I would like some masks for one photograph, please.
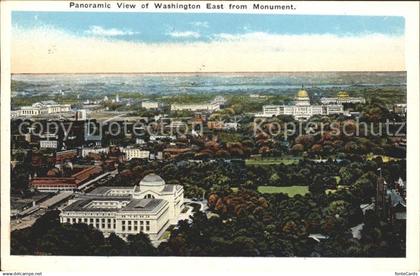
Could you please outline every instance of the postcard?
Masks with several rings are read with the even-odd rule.
[[[376,2],[371,3],[232,1],[6,1],[2,3],[2,45],[1,136],[2,270],[35,272],[88,270],[169,271],[173,269],[195,270],[204,265],[245,271],[294,269],[311,271],[337,269],[387,271],[406,274],[419,270],[419,191],[418,72],[419,21],[418,3]]]

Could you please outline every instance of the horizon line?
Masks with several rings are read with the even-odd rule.
[[[98,74],[104,75],[108,74],[110,75],[137,74],[141,75],[142,74],[146,75],[157,74],[202,74],[202,75],[207,74],[259,74],[282,73],[398,73],[407,72],[407,70],[393,70],[385,71],[381,70],[375,71],[371,70],[367,71],[356,71],[352,70],[348,71],[342,70],[334,70],[330,71],[326,70],[324,71],[229,71],[227,72],[223,71],[201,72],[193,72],[195,71],[187,72],[127,72],[65,72],[49,73],[45,72],[31,73],[27,72],[21,73],[9,73],[12,75],[60,75],[64,74],[71,75],[93,75]]]

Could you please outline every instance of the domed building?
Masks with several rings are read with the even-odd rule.
[[[135,187],[138,187],[139,191],[146,191],[144,190],[150,191],[154,193],[160,193],[165,187],[165,181],[158,175],[152,173],[145,176]],[[144,197],[147,198],[154,198],[154,196],[152,195],[147,195],[150,197]]]
[[[302,89],[297,92],[295,99],[295,105],[303,106],[310,105],[310,100],[308,92],[305,90],[304,89],[302,85]]]
[[[340,91],[339,93],[338,91],[337,98],[343,99],[347,98],[345,99],[349,98],[349,94],[348,93],[344,91]]]
[[[271,117],[281,115],[289,115],[293,116],[296,120],[306,120],[315,115],[343,114],[344,112],[342,104],[315,105],[311,105],[309,93],[302,87],[297,93],[294,99],[294,105],[267,105],[263,106],[263,112],[255,114],[256,117]]]
[[[321,103],[326,105],[331,104],[344,104],[353,103],[351,104],[358,103],[365,103],[365,99],[361,97],[350,97],[350,95],[345,91],[339,91],[336,97],[322,97],[320,100]]]
[[[164,180],[158,175],[153,173],[146,175],[136,186],[108,187],[99,187],[89,193],[80,196],[63,209],[60,215],[60,221],[63,223],[85,223],[91,225],[100,230],[106,235],[114,233],[125,239],[130,234],[146,233],[152,241],[159,239],[168,227],[172,224],[177,224],[179,216],[182,210],[184,203],[184,193],[182,185],[176,185],[166,184]]]

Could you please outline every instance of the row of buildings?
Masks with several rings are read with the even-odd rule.
[[[306,120],[315,115],[325,115],[342,114],[346,114],[343,104],[348,103],[363,103],[366,101],[362,98],[350,97],[347,93],[342,91],[338,93],[337,97],[331,98],[321,98],[321,105],[315,105],[311,104],[308,92],[302,88],[302,89],[297,92],[294,103],[293,105],[267,105],[263,106],[263,112],[255,114],[255,117],[261,117],[266,118],[281,115],[289,115],[293,116],[296,120]]]
[[[200,111],[213,112],[219,110],[226,102],[225,98],[221,96],[216,96],[212,101],[204,103],[193,103],[189,104],[179,103],[175,103],[170,106],[171,111],[180,111],[184,110],[193,111]],[[150,109],[154,110],[162,108],[164,106],[162,103],[155,101],[150,100],[146,100],[141,102],[141,107],[146,109]]]
[[[172,104],[171,106],[171,110],[174,111],[182,110],[197,111],[204,111],[213,112],[219,110],[226,102],[225,98],[221,96],[216,96],[212,101],[208,103],[188,104]]]
[[[48,100],[50,101],[43,101],[35,103],[30,106],[23,106],[19,108],[21,109],[13,110],[11,112],[11,117],[13,118],[17,117],[36,116],[52,114],[68,112],[72,111],[71,110],[71,105],[69,104],[59,104],[54,101]]]

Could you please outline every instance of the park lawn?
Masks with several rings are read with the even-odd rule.
[[[298,194],[303,195],[309,193],[308,186],[289,186],[285,187],[267,186],[260,186],[256,189],[261,193],[283,193],[288,194],[289,197],[293,197],[293,196]]]
[[[401,160],[401,158],[397,158],[384,155],[378,155],[368,154],[367,156],[367,160],[372,160],[377,157],[378,157],[378,156],[382,158],[383,162],[386,163],[392,161],[397,161]]]
[[[339,176],[335,176],[336,181],[337,185],[340,183],[341,177]]]
[[[338,184],[337,189],[327,189],[325,190],[325,194],[332,193],[334,193],[338,191],[339,190],[344,189],[348,189],[348,186],[339,185]]]
[[[162,235],[159,240],[166,240],[170,238],[171,232],[172,231],[166,230]]]
[[[296,158],[259,158],[257,159],[246,159],[245,162],[246,165],[271,165],[282,164],[287,165],[296,164],[298,163],[300,159]]]

